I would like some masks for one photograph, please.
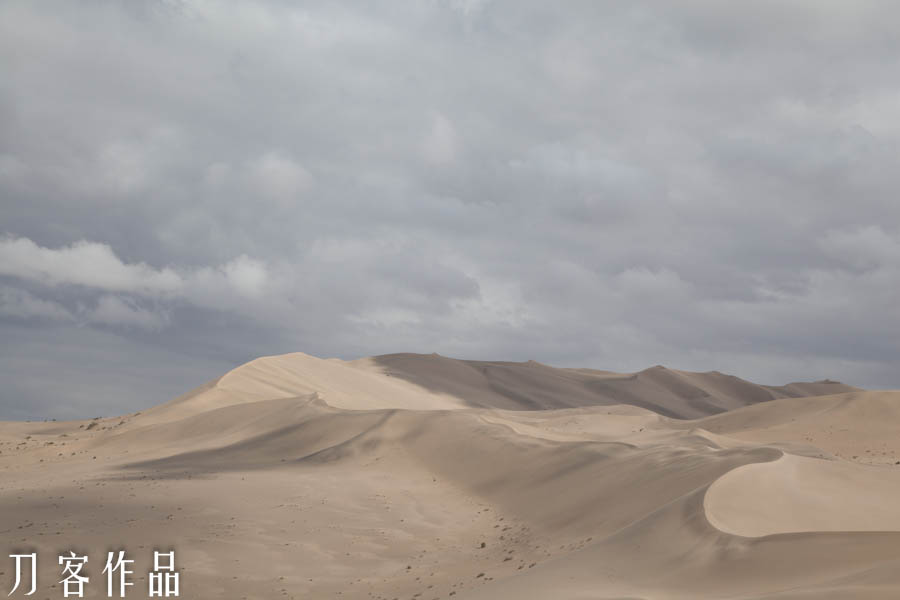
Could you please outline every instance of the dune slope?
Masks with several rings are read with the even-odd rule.
[[[458,360],[437,355],[405,354],[391,354],[357,361],[357,364],[380,368],[382,372],[414,383],[432,392],[445,393],[464,399],[472,406],[518,410],[541,410],[589,406],[626,404],[648,409],[662,415],[677,418],[697,418],[756,403],[780,398],[809,396],[854,391],[853,387],[836,382],[796,383],[781,387],[757,385],[736,377],[716,372],[698,373],[668,369],[659,365],[636,373],[623,374],[587,369],[559,369],[531,361],[523,363]]]

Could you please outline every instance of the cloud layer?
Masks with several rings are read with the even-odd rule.
[[[900,190],[897,61],[900,52],[900,7],[881,2],[653,3],[443,1],[350,8],[324,2],[239,1],[225,6],[191,0],[126,3],[4,2],[0,10],[0,293],[0,363],[0,418],[68,417],[96,412],[121,412],[163,400],[254,356],[294,350],[345,358],[397,350],[627,370],[662,362],[677,368],[726,371],[767,383],[830,377],[865,386],[897,387],[900,269]],[[104,364],[120,371],[101,383]]]

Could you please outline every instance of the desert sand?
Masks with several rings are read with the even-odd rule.
[[[765,387],[717,372],[695,373],[656,367],[630,374],[555,368],[537,363],[462,361],[435,355],[396,354],[345,362],[300,353],[256,359],[173,401],[139,413],[74,422],[0,423],[0,535],[9,550],[39,553],[38,598],[62,598],[57,555],[70,550],[89,555],[87,597],[107,597],[102,568],[107,550],[123,548],[136,560],[130,597],[147,597],[146,578],[153,549],[175,549],[184,598],[517,599],[894,599],[900,590],[900,392],[862,390],[831,381]],[[0,566],[0,594],[13,588],[12,559]]]

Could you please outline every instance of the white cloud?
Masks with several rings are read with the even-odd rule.
[[[119,259],[108,245],[83,240],[59,249],[46,248],[38,245],[28,238],[6,237],[0,241],[0,275],[8,275],[48,285],[77,285],[104,290],[167,295],[178,293],[183,285],[183,279],[171,268],[156,269],[144,263],[125,263]]]
[[[221,270],[229,284],[242,295],[253,298],[258,297],[262,294],[269,279],[267,267],[263,262],[252,259],[245,255],[242,255],[222,266]]]
[[[42,247],[27,238],[9,237],[0,241],[0,274],[50,286],[74,285],[92,293],[116,292],[163,301],[184,299],[199,307],[238,311],[246,308],[246,301],[261,299],[271,281],[268,264],[243,254],[224,264],[215,267],[185,268],[167,267],[158,269],[143,263],[124,263],[107,244],[83,241],[57,249]],[[100,295],[96,309],[82,313],[89,323],[128,324],[148,329],[162,329],[169,320],[157,313],[142,308],[129,296]],[[62,307],[53,308],[52,304],[35,298],[26,292],[9,288],[4,298],[7,314],[41,313],[45,316],[55,315],[60,318]]]

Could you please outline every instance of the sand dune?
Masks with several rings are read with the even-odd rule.
[[[95,553],[120,545],[134,551],[138,574],[146,565],[141,548],[175,547],[183,573],[183,596],[199,598],[684,598],[895,598],[900,592],[900,447],[896,440],[900,392],[866,392],[831,382],[766,387],[718,373],[692,373],[655,367],[631,375],[528,363],[464,361],[433,355],[396,354],[346,362],[298,353],[255,360],[172,402],[132,415],[81,422],[0,424],[0,530],[12,548],[32,548],[50,556],[71,545]],[[59,579],[48,559],[40,580],[48,587]],[[97,584],[92,597],[105,597],[105,587]],[[9,568],[0,577],[11,588]]]
[[[718,529],[737,535],[756,537],[782,533],[825,531],[900,531],[900,511],[888,499],[900,499],[900,469],[888,470],[785,454],[773,462],[750,464],[733,470],[716,480],[706,493],[704,506],[707,518]]]
[[[835,382],[797,383],[779,387],[758,385],[718,372],[698,373],[679,371],[657,366],[635,373],[623,374],[587,369],[558,369],[532,361],[523,363],[456,360],[438,355],[394,354],[380,356],[362,361],[365,365],[378,365],[384,373],[403,378],[429,390],[447,393],[466,400],[469,405],[516,410],[554,409],[587,406],[626,404],[646,408],[662,415],[678,418],[696,418],[751,404],[779,398],[808,396],[853,391],[852,387]]]
[[[830,455],[868,464],[895,465],[900,459],[900,438],[897,434],[897,425],[900,421],[900,392],[888,391],[869,391],[838,394],[812,398],[784,399],[757,406],[750,406],[702,420],[696,424],[709,431],[752,442],[775,443],[798,452],[811,453],[818,456]]]
[[[216,381],[165,406],[154,414],[175,417],[229,404],[255,400],[290,397],[316,393],[332,406],[348,409],[394,408],[424,410],[439,410],[465,407],[519,410],[541,410],[606,405],[633,405],[676,418],[697,418],[776,398],[797,397],[855,391],[853,387],[836,382],[798,383],[780,387],[758,385],[719,372],[699,373],[671,370],[659,365],[636,373],[624,374],[584,369],[558,369],[532,361],[524,363],[456,360],[438,355],[406,354],[385,355],[346,362],[334,359],[322,359],[302,353],[260,358],[234,369]]]

